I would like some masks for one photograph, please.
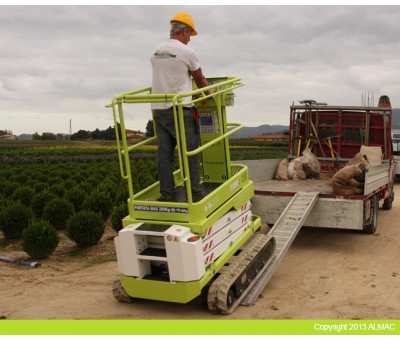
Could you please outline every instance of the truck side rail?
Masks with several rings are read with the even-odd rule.
[[[290,105],[289,159],[301,156],[302,150],[309,148],[316,156],[318,160],[322,162],[323,172],[328,173],[332,176],[341,166],[344,159],[351,158],[360,151],[361,146],[381,147],[384,160],[393,160],[390,130],[392,122],[392,108],[380,106],[359,106],[337,105],[319,105],[312,103],[310,104]]]
[[[318,111],[331,110],[344,110],[365,111],[371,111],[375,112],[384,111],[391,112],[392,108],[385,107],[365,106],[353,106],[333,105],[291,105],[290,108],[293,109],[320,110]]]
[[[384,162],[378,165],[368,166],[365,177],[364,190],[364,195],[367,195],[383,187],[387,186],[390,180],[390,176],[389,172],[390,168],[390,162]]]

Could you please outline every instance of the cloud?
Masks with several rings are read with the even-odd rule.
[[[151,74],[149,59],[152,51],[157,44],[168,38],[170,18],[178,11],[187,11],[193,16],[199,35],[192,38],[190,45],[197,51],[205,76],[239,76],[246,85],[237,90],[236,106],[229,109],[228,115],[233,122],[244,122],[249,126],[264,124],[287,124],[290,103],[305,99],[313,99],[333,104],[360,105],[362,92],[373,92],[376,99],[382,94],[388,94],[395,108],[399,101],[400,73],[399,8],[394,6],[0,6],[0,42],[2,49],[0,56],[0,129],[12,130],[15,134],[51,131],[55,133],[68,131],[69,119],[73,119],[73,131],[103,129],[114,125],[111,110],[103,108],[115,94],[150,86]],[[130,128],[143,130],[151,114],[147,106],[135,108],[129,107]]]

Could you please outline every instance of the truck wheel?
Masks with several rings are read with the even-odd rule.
[[[123,287],[121,283],[120,277],[119,275],[114,279],[112,287],[112,292],[115,299],[120,302],[132,302],[134,301],[133,298],[128,295]]]
[[[369,214],[366,216],[364,216],[364,222],[363,231],[368,234],[373,234],[376,232],[377,224],[378,213],[379,203],[377,195],[374,195],[370,200],[369,205],[370,203]],[[365,212],[365,207],[364,210]]]
[[[384,210],[391,210],[393,201],[394,199],[394,191],[392,191],[390,195],[384,200],[383,206],[382,206]]]

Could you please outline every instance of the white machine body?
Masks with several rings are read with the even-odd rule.
[[[188,227],[177,225],[167,226],[142,223],[132,224],[119,231],[115,241],[119,272],[127,276],[135,277],[140,279],[151,278],[153,267],[163,268],[168,274],[169,282],[186,282],[198,280],[205,274],[206,268],[228,249],[233,242],[247,229],[251,222],[252,214],[250,210],[251,205],[249,200],[239,209],[230,211],[209,227],[201,237],[192,233]]]

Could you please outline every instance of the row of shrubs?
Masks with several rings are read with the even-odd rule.
[[[43,153],[36,151],[28,153],[26,152],[19,154],[12,151],[7,154],[0,150],[0,165],[7,165],[30,164],[50,164],[70,162],[83,163],[118,162],[118,156],[116,151],[112,150],[107,153],[103,153],[100,151],[94,154],[72,154],[72,155],[65,153],[53,154]],[[139,152],[141,153],[136,153],[131,156],[131,160],[154,160],[158,155],[154,152]]]
[[[0,229],[6,239],[22,239],[22,249],[33,258],[41,258],[48,257],[58,245],[58,230],[64,230],[66,235],[78,245],[84,247],[98,243],[104,233],[106,223],[111,218],[112,227],[118,232],[122,227],[122,218],[128,214],[127,203],[128,193],[126,181],[120,178],[118,163],[112,162],[103,162],[94,164],[70,163],[37,165],[39,164],[0,167]],[[142,160],[131,164],[132,169],[140,174],[133,179],[134,191],[138,191],[156,181],[156,162]]]
[[[88,163],[86,156],[57,155],[59,161],[55,162],[44,161],[43,157],[35,157],[28,152],[20,151],[8,154],[9,162],[0,162],[0,229],[6,239],[22,239],[22,249],[33,258],[43,258],[49,256],[59,244],[58,231],[65,230],[65,234],[78,245],[83,247],[96,244],[101,238],[104,233],[106,221],[111,218],[112,227],[118,232],[122,227],[122,218],[128,214],[126,201],[128,197],[127,184],[120,176],[118,164],[108,149],[103,155],[95,153],[96,162]],[[144,153],[132,154],[132,172],[138,175],[132,178],[133,190],[136,192],[154,183],[157,179],[157,157],[144,157]],[[266,150],[258,148],[231,150],[232,159],[265,158]],[[150,152],[145,155],[157,155]],[[281,152],[279,147],[276,152]]]
[[[44,219],[35,219],[32,210],[20,202],[11,202],[5,209],[0,210],[0,227],[6,239],[22,239],[22,249],[33,258],[38,259],[45,258],[52,254],[59,242],[59,238],[57,230],[61,230],[59,223],[55,224],[45,214]],[[82,247],[90,246],[98,243],[104,233],[105,227],[104,221],[99,213],[89,210],[81,211],[75,214],[70,211],[67,218],[64,209],[60,214],[64,214],[65,224],[62,229],[65,230],[66,235],[78,245]],[[45,211],[53,209],[56,205],[49,205],[50,209]],[[55,217],[55,214],[50,215]]]

